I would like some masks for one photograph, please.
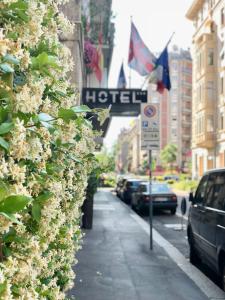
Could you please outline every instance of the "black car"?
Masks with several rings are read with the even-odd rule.
[[[225,169],[220,169],[218,170],[212,170],[206,173],[202,178],[194,196],[191,192],[189,198],[192,204],[189,211],[187,232],[190,249],[190,262],[194,264],[198,263],[201,261],[205,263],[219,275],[221,276],[223,287],[225,291]]]
[[[151,196],[153,203],[153,208],[156,209],[170,210],[172,215],[176,213],[177,203],[177,198],[176,194],[173,193],[167,184],[163,183],[159,183],[153,182],[151,186]],[[149,182],[142,182],[139,186],[137,192],[133,195],[131,203],[132,208],[140,212],[148,211],[149,207],[150,195],[150,187]]]
[[[121,192],[121,198],[126,204],[130,204],[131,202],[132,194],[136,192],[139,186],[142,181],[141,179],[129,178],[130,179],[125,179],[123,185]]]

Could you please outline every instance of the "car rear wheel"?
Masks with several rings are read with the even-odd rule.
[[[176,214],[176,208],[172,208],[171,210],[171,214],[174,215]]]

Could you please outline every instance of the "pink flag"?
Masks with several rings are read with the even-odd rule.
[[[132,21],[131,23],[131,30],[130,41],[129,54],[128,63],[129,67],[137,71],[141,76],[145,76],[149,74],[153,69],[155,65],[156,58],[155,58],[154,54],[151,53],[142,40],[136,28],[133,23]]]

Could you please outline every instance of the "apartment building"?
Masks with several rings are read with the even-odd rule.
[[[171,88],[170,92],[165,91],[163,95],[161,95],[155,91],[155,87],[151,85],[148,86],[149,102],[155,103],[159,103],[160,107],[160,150],[156,154],[157,165],[161,165],[160,156],[160,152],[167,144],[171,143],[176,144],[178,149],[177,154],[177,160],[176,165],[181,170],[186,170],[191,159],[190,151],[191,147],[191,122],[192,100],[192,61],[189,49],[187,50],[180,49],[176,46],[173,46],[169,54],[170,75],[171,81]]]
[[[225,61],[225,46],[224,42],[225,34],[225,0],[194,0],[185,17],[193,22],[195,29],[193,37],[193,47],[192,51],[193,61],[193,85],[192,116],[192,165],[193,177],[198,178],[206,171],[212,168],[225,167],[225,106],[224,83]]]

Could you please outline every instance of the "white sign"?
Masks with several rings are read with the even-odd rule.
[[[141,149],[144,150],[158,150],[160,147],[160,142],[159,121],[159,104],[145,103],[146,104],[141,104]]]

